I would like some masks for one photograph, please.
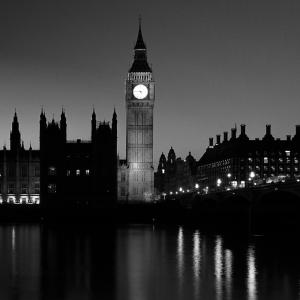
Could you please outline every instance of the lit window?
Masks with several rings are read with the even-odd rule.
[[[290,151],[288,150],[285,151],[286,155],[286,156],[290,156]]]
[[[48,169],[48,175],[52,175],[50,176],[56,175],[56,168],[54,166],[50,166]]]
[[[264,157],[264,163],[267,164],[268,162],[268,157]]]
[[[48,192],[51,193],[56,193],[56,184],[48,184]]]
[[[165,174],[165,169],[162,169],[162,174]]]
[[[86,169],[85,172],[86,175],[90,175],[90,170],[88,169]]]
[[[80,170],[78,168],[76,171],[76,176],[79,176],[80,174]]]

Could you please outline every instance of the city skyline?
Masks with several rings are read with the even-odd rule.
[[[157,5],[149,6],[146,2],[134,1],[129,4],[112,3],[103,7],[95,1],[89,1],[84,6],[75,1],[71,3],[54,1],[47,5],[32,1],[25,3],[1,4],[0,85],[0,97],[2,105],[0,117],[0,145],[9,144],[9,132],[14,110],[17,110],[22,137],[27,148],[31,142],[34,148],[38,148],[40,111],[43,106],[49,120],[53,115],[58,119],[61,109],[65,108],[68,125],[68,139],[90,138],[90,121],[94,106],[99,120],[109,120],[115,106],[118,116],[118,151],[121,158],[125,158],[125,78],[133,59],[133,49],[138,29],[138,15],[142,15],[143,34],[148,50],[148,60],[152,64],[156,86],[156,104],[154,112],[154,162],[158,161],[161,152],[166,153],[172,145],[178,156],[186,157],[189,150],[198,160],[208,145],[208,138],[229,130],[236,124],[247,124],[247,133],[251,138],[262,137],[265,131],[265,124],[271,124],[274,136],[284,138],[286,134],[295,134],[294,125],[300,124],[299,109],[300,43],[297,38],[300,28],[299,13],[300,5],[294,1],[264,1],[245,3],[231,1],[225,4],[220,1],[198,3],[193,1],[188,5],[166,1]]]

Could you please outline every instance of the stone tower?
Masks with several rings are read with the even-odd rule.
[[[153,112],[155,96],[155,83],[153,77],[152,70],[147,61],[147,51],[146,46],[143,40],[141,28],[141,22],[139,22],[139,29],[136,44],[134,48],[134,61],[128,73],[126,81],[126,120],[127,124],[126,141],[126,156],[128,168],[128,191],[127,198],[128,202],[139,201],[147,202],[152,200],[154,189],[153,154]]]

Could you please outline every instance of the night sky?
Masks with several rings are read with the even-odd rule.
[[[40,110],[43,106],[48,118],[59,117],[62,106],[66,109],[69,139],[81,138],[90,139],[90,125],[91,113],[94,105],[99,120],[110,120],[115,106],[118,116],[119,154],[125,158],[125,78],[133,58],[133,50],[138,30],[138,15],[142,14],[142,31],[148,50],[148,61],[152,63],[156,85],[156,99],[154,115],[154,158],[156,162],[161,152],[167,152],[172,144],[178,156],[185,157],[190,150],[198,160],[208,145],[208,138],[242,123],[247,124],[247,133],[252,138],[263,136],[266,124],[271,123],[274,136],[284,138],[286,134],[294,134],[294,126],[300,122],[300,1],[276,0],[251,0],[145,1],[53,0],[49,1],[35,0],[0,1],[0,144],[9,144],[9,132],[15,107],[18,113],[22,137],[27,148],[31,140],[34,149],[38,147]]]

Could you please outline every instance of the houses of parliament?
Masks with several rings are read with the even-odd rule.
[[[67,140],[67,118],[63,109],[59,120],[47,120],[46,112],[42,110],[40,117],[39,150],[25,149],[21,136],[17,113],[14,114],[10,135],[10,148],[8,149],[4,146],[0,153],[0,204],[25,204],[40,205],[44,207],[79,207],[87,206],[92,208],[104,205],[114,205],[116,201],[135,202],[151,201],[154,193],[153,144],[153,111],[155,95],[155,83],[153,77],[152,70],[147,61],[147,49],[142,35],[141,24],[139,24],[138,36],[134,49],[134,57],[132,65],[127,74],[125,98],[126,110],[126,159],[119,159],[117,148],[117,113],[113,112],[111,122],[102,122],[97,120],[95,111],[92,112],[91,121],[91,134],[88,140]]]

